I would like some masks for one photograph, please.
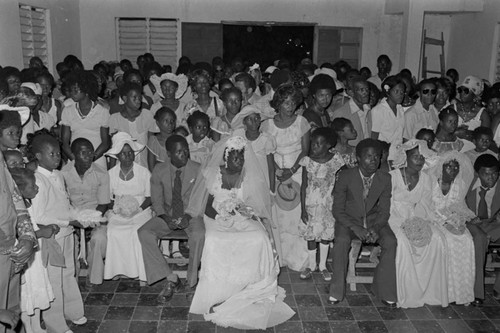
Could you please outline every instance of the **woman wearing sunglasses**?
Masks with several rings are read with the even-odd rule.
[[[439,122],[438,112],[433,104],[437,93],[437,88],[433,79],[423,79],[418,86],[418,93],[419,97],[413,106],[408,109],[405,114],[405,125],[403,133],[403,137],[405,141],[415,138],[416,133],[422,128],[426,128],[435,131]]]
[[[467,76],[457,90],[457,97],[458,101],[455,106],[455,108],[459,116],[458,125],[459,126],[456,132],[456,135],[461,138],[471,140],[472,136],[472,131],[479,126],[490,127],[491,120],[487,112],[485,112],[481,102],[481,96],[484,90],[484,84],[481,79],[473,76]]]

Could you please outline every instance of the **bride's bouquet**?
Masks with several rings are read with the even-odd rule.
[[[437,210],[438,219],[438,223],[444,226],[448,230],[452,233],[457,235],[461,235],[465,232],[466,228],[466,223],[474,219],[475,218],[475,214],[463,204],[455,203],[448,206]]]
[[[113,210],[114,213],[123,217],[128,218],[132,217],[137,214],[140,210],[140,204],[134,196],[128,195],[123,195],[121,196],[116,196],[114,203]]]
[[[257,216],[253,208],[247,205],[241,200],[235,196],[232,196],[227,199],[221,202],[214,207],[218,213],[215,219],[218,223],[226,227],[231,227],[235,222],[237,220],[241,218],[248,218],[257,219]]]
[[[432,230],[429,221],[414,216],[405,220],[402,224],[401,228],[404,234],[410,242],[413,247],[422,247],[426,246],[430,243],[432,235]]]

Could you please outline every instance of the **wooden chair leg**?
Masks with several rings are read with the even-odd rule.
[[[357,240],[353,240],[351,243],[351,247],[349,255],[349,262],[348,269],[347,280],[350,286],[351,291],[356,291],[356,277],[355,266],[358,259],[359,254],[361,250],[361,245],[362,245],[361,241]]]

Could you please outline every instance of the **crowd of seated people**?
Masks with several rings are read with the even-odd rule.
[[[87,322],[75,272],[78,258],[88,263],[86,286],[124,277],[162,286],[157,299],[164,304],[185,289],[194,291],[190,310],[221,326],[243,329],[266,329],[290,319],[295,312],[284,302],[286,292],[277,284],[280,267],[288,267],[306,281],[316,272],[330,285],[328,303],[336,304],[344,300],[350,247],[353,238],[380,248],[371,291],[388,307],[416,308],[426,304],[447,307],[450,303],[481,306],[485,297],[484,271],[489,243],[500,240],[499,146],[500,142],[500,85],[468,74],[462,81],[456,69],[447,70],[446,75],[417,81],[408,68],[394,74],[389,56],[378,56],[376,75],[368,67],[352,68],[346,61],[316,65],[308,58],[294,65],[284,58],[265,68],[237,57],[227,64],[219,57],[193,64],[188,57],[180,57],[178,64],[159,64],[150,52],[138,57],[135,66],[127,58],[117,62],[102,61],[89,70],[72,54],[56,65],[57,80],[36,56],[24,70],[9,66],[0,67],[0,158],[1,206],[0,235],[2,250],[0,257],[0,329],[13,329],[21,321],[27,332],[42,332],[41,317],[48,333],[71,332],[66,319],[79,326]],[[186,282],[182,281],[165,258],[185,259],[178,240],[158,242],[180,231],[186,232],[189,260]],[[500,301],[500,280],[497,276],[493,296]]]

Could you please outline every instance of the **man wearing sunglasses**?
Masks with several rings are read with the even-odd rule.
[[[411,107],[408,110],[405,114],[405,125],[403,133],[403,137],[404,141],[412,139],[420,129],[425,128],[435,131],[439,122],[438,113],[433,104],[437,93],[437,88],[432,79],[424,79],[418,84],[419,92],[419,97],[415,104]]]

